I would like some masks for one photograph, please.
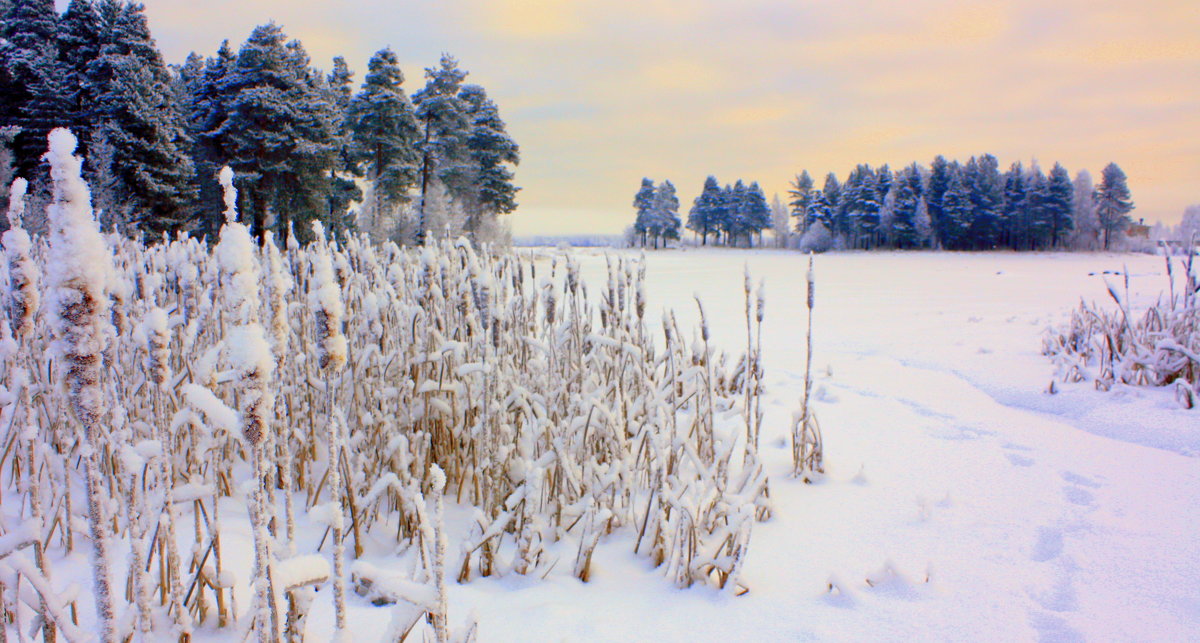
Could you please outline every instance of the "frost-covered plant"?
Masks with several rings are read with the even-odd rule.
[[[1192,254],[1180,261],[1178,269],[1170,256],[1165,257],[1168,292],[1140,313],[1135,312],[1129,298],[1128,274],[1124,274],[1124,295],[1111,283],[1105,284],[1116,309],[1082,302],[1065,325],[1047,330],[1043,342],[1043,354],[1051,357],[1058,367],[1058,376],[1065,382],[1092,381],[1097,390],[1109,390],[1115,384],[1174,387],[1177,400],[1187,409],[1200,405],[1200,278]]]
[[[9,279],[9,307],[13,334],[19,338],[29,333],[38,310],[40,299],[39,287],[40,271],[31,257],[32,243],[29,235],[22,227],[22,220],[25,210],[25,198],[27,183],[25,179],[19,178],[12,183],[7,214],[10,228],[2,235],[2,241],[8,261]]]

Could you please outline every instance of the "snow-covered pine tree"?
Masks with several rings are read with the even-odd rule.
[[[944,194],[949,185],[951,170],[951,164],[943,155],[937,155],[931,163],[925,194],[926,203],[933,227],[937,246],[948,247],[942,208]]]
[[[1003,176],[1004,184],[1004,201],[1001,218],[1003,233],[1003,239],[1006,246],[1015,249],[1022,249],[1027,247],[1028,241],[1028,199],[1025,172],[1021,162],[1014,162]]]
[[[1073,230],[1074,226],[1072,216],[1074,190],[1069,172],[1060,163],[1056,163],[1049,174],[1046,189],[1046,199],[1044,203],[1050,223],[1050,246],[1056,248],[1065,243],[1067,235]]]
[[[760,185],[756,181],[747,186],[744,204],[744,214],[748,237],[757,233],[761,245],[763,231],[771,227],[771,211]]]
[[[254,233],[260,237],[272,220],[277,233],[282,236],[294,220],[296,233],[304,239],[311,235],[309,222],[327,215],[328,176],[337,152],[334,124],[334,109],[320,75],[310,69],[307,55],[299,41],[287,42],[282,29],[273,22],[257,27],[239,51],[235,65],[226,76],[223,86],[229,94],[225,117],[214,133],[240,181],[239,191],[243,194],[241,213],[249,216]]]
[[[226,163],[223,140],[218,130],[226,119],[233,92],[227,81],[237,62],[236,55],[227,40],[222,42],[215,56],[206,59],[199,77],[187,83],[188,95],[184,102],[185,124],[192,140],[190,152],[195,168],[193,188],[198,212],[197,232],[215,239],[224,221],[222,194],[217,178],[218,169]]]
[[[849,229],[842,197],[842,186],[834,172],[828,172],[823,185],[823,194],[828,213],[826,224],[830,232],[835,239],[839,237],[844,238],[848,236]]]
[[[520,188],[513,184],[514,173],[509,166],[515,166],[520,162],[519,147],[509,134],[496,106],[480,85],[463,85],[458,95],[465,107],[468,124],[466,147],[470,190],[461,190],[458,198],[467,210],[467,231],[474,234],[482,218],[511,213],[517,206],[515,195]]]
[[[878,183],[876,174],[869,164],[859,164],[848,176],[844,186],[841,202],[846,214],[850,237],[851,247],[869,249],[874,246],[875,236],[879,226],[880,197],[877,191]]]
[[[810,222],[807,216],[813,192],[813,179],[805,168],[792,182],[788,191],[790,214],[796,219],[795,228],[796,232],[803,234]]]
[[[47,101],[58,100],[50,92],[62,89],[56,86],[61,70],[57,64],[56,36],[58,17],[53,0],[24,0],[12,4],[5,16],[0,32],[0,125],[20,127],[13,142],[16,172],[20,176],[33,177],[45,147],[46,136],[51,126],[46,119]]]
[[[653,224],[653,210],[655,190],[654,182],[648,178],[643,178],[639,189],[634,198],[633,205],[636,211],[634,230],[638,237],[641,246],[645,247]]]
[[[71,0],[57,25],[57,39],[58,59],[65,86],[70,89],[70,95],[62,97],[67,111],[63,116],[62,125],[79,133],[80,143],[79,153],[86,160],[91,158],[89,144],[92,128],[98,119],[95,109],[98,96],[87,79],[89,65],[100,59],[101,49],[108,34],[95,3],[90,0]],[[87,167],[87,171],[94,171],[93,167]]]
[[[721,188],[716,178],[710,175],[705,180],[701,194],[694,199],[693,206],[690,210],[687,223],[687,228],[700,236],[702,245],[706,245],[709,236],[717,230],[716,223],[718,216],[718,211],[721,205]]]
[[[370,196],[364,206],[366,225],[377,236],[391,232],[394,212],[406,199],[410,190],[417,185],[420,175],[420,153],[418,149],[421,133],[412,104],[402,88],[404,79],[394,52],[386,48],[375,53],[370,60],[361,90],[351,100],[349,120],[354,139],[355,150],[364,165],[365,175],[370,185]]]
[[[984,154],[978,157],[971,157],[964,169],[964,181],[970,194],[972,208],[966,246],[973,249],[990,249],[997,246],[1000,236],[1000,222],[1003,206],[1003,182],[996,157],[990,154]]]
[[[1103,232],[1103,248],[1109,250],[1111,237],[1123,231],[1132,222],[1128,214],[1134,207],[1125,174],[1116,163],[1109,163],[1102,172],[1101,183],[1096,189],[1095,197],[1097,217]]]
[[[466,142],[469,126],[465,106],[458,94],[468,73],[458,68],[458,61],[448,54],[443,54],[437,67],[425,69],[426,86],[412,96],[417,118],[423,128],[423,139],[419,147],[421,155],[420,176],[421,200],[418,207],[419,230],[418,241],[423,241],[425,197],[431,181],[435,177],[447,186],[452,194],[460,189],[467,177]]]
[[[896,173],[892,189],[891,219],[890,232],[894,245],[903,249],[921,245],[921,237],[917,223],[919,202],[923,191],[921,169],[914,163]]]
[[[1025,179],[1026,190],[1026,206],[1024,216],[1026,249],[1032,250],[1047,247],[1051,230],[1051,219],[1047,205],[1048,197],[1048,180],[1036,160],[1028,168]]]
[[[805,227],[806,231],[815,223],[822,222],[827,234],[831,234],[831,222],[832,210],[823,190],[813,190],[809,200],[805,216]]]
[[[171,86],[171,77],[152,38],[141,4],[107,3],[102,4],[105,34],[99,57],[88,64],[81,94],[90,103],[93,138],[102,136],[109,149],[106,167],[93,166],[98,182],[109,185],[115,196],[136,214],[139,228],[155,237],[189,227],[190,213],[185,205],[192,200],[191,185],[194,169],[186,150],[188,143],[182,114]]]
[[[956,162],[949,165],[949,180],[942,195],[941,212],[943,243],[947,249],[962,249],[966,246],[972,208],[969,190],[965,184],[964,177],[964,172],[961,166]]]
[[[333,68],[326,79],[326,85],[332,106],[333,124],[336,149],[334,164],[330,169],[327,219],[331,234],[336,237],[343,237],[348,230],[354,227],[349,211],[350,203],[363,199],[363,193],[353,178],[363,176],[362,168],[354,148],[353,132],[350,126],[349,112],[353,94],[352,83],[354,74],[342,56],[336,56],[333,60]]]
[[[655,188],[651,206],[650,231],[654,239],[654,247],[658,249],[660,238],[665,246],[667,240],[678,239],[681,222],[678,214],[679,202],[675,188],[670,180],[666,180]]]

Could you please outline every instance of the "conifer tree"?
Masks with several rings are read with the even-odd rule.
[[[448,54],[443,54],[437,67],[425,69],[426,86],[413,95],[416,116],[423,129],[423,139],[419,147],[421,154],[420,178],[421,202],[418,208],[419,227],[418,242],[423,241],[423,218],[425,195],[431,179],[436,178],[446,186],[453,198],[465,191],[465,183],[469,179],[466,148],[466,140],[469,124],[466,109],[459,97],[459,91],[468,72],[459,69],[457,60]]]
[[[355,223],[350,220],[349,209],[351,202],[362,200],[363,194],[354,178],[363,174],[355,148],[349,113],[353,94],[352,82],[354,74],[342,56],[336,56],[333,60],[333,67],[326,80],[332,106],[333,124],[336,153],[329,175],[328,216],[330,232],[336,236],[353,227]]]
[[[716,178],[710,175],[705,181],[701,194],[695,198],[688,217],[687,228],[700,236],[703,245],[707,245],[708,236],[718,230],[719,211],[722,205],[722,190]]]
[[[641,185],[633,200],[633,206],[636,210],[634,229],[640,240],[640,245],[644,247],[647,242],[648,236],[653,226],[655,186],[652,180],[648,178],[643,178]]]
[[[925,195],[927,206],[934,232],[936,245],[943,247],[949,247],[942,207],[944,194],[949,185],[951,170],[951,165],[944,156],[939,155],[931,162],[929,177]]]
[[[955,162],[948,166],[948,181],[945,190],[942,195],[941,211],[942,227],[942,243],[946,249],[966,249],[968,240],[967,235],[969,229],[972,207],[969,190],[964,182],[964,172],[961,166]]]
[[[678,213],[679,203],[675,188],[671,181],[667,180],[655,188],[652,200],[649,230],[654,239],[654,247],[658,249],[660,238],[664,241],[679,238],[680,220]]]
[[[1025,174],[1024,168],[1020,162],[1014,162],[1003,176],[1004,182],[1004,201],[1001,217],[1001,225],[1003,232],[1003,241],[1006,246],[1015,249],[1022,249],[1027,242],[1028,232],[1027,213],[1028,203]]]
[[[771,227],[771,212],[770,207],[759,184],[755,181],[746,188],[744,200],[744,216],[746,232],[749,241],[750,235],[758,234],[760,245],[762,240],[762,232]]]
[[[33,177],[46,147],[46,137],[66,107],[60,99],[68,92],[61,79],[62,68],[57,64],[57,29],[58,17],[53,0],[23,0],[11,4],[0,31],[0,127],[19,127],[12,144],[16,174],[26,177]]]
[[[1003,210],[1004,186],[997,159],[992,154],[984,154],[977,158],[972,157],[964,169],[964,178],[971,196],[972,211],[970,221],[968,246],[977,249],[990,249],[997,246],[1001,233],[1001,219]]]
[[[1038,164],[1034,162],[1029,169],[1025,181],[1027,187],[1024,220],[1026,222],[1025,239],[1027,245],[1026,249],[1032,250],[1044,248],[1049,240],[1052,227],[1051,215],[1048,206],[1048,184],[1046,176]]]
[[[1056,163],[1049,174],[1046,191],[1046,200],[1044,205],[1047,209],[1051,229],[1050,246],[1056,248],[1065,242],[1065,238],[1073,229],[1072,211],[1073,187],[1069,173],[1060,163]]]
[[[814,183],[807,170],[803,170],[792,183],[788,192],[789,200],[788,205],[791,209],[791,215],[796,219],[795,228],[798,233],[802,233],[807,229],[808,221],[807,215],[812,196]]]
[[[1090,173],[1085,169],[1078,172],[1073,184],[1072,217],[1074,228],[1070,241],[1071,247],[1075,249],[1094,250],[1099,246],[1100,232],[1100,226],[1096,211],[1095,196],[1095,188]]]
[[[826,177],[823,187],[823,194],[828,213],[825,222],[830,231],[835,237],[839,236],[844,237],[848,235],[849,231],[848,222],[846,218],[841,196],[842,188],[835,173],[829,172]]]
[[[481,218],[511,213],[517,206],[515,196],[519,189],[513,182],[514,175],[509,166],[516,166],[520,160],[519,147],[509,134],[496,105],[481,86],[469,84],[462,87],[458,95],[465,107],[468,124],[466,140],[467,172],[470,182],[470,188],[464,200],[470,207],[466,231],[474,233],[480,224]]]
[[[1134,208],[1126,176],[1117,164],[1109,163],[1102,172],[1100,185],[1096,189],[1095,199],[1097,216],[1103,235],[1103,246],[1105,250],[1109,249],[1111,237],[1125,230],[1132,221],[1128,215]]]
[[[357,154],[364,164],[365,176],[372,186],[370,199],[366,207],[372,225],[378,225],[382,213],[389,212],[403,202],[420,177],[420,154],[418,148],[421,134],[414,110],[402,87],[404,79],[395,54],[389,49],[384,49],[372,55],[361,91],[352,100],[349,109],[349,121]]]

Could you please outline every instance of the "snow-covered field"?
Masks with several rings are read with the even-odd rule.
[[[1162,259],[1143,255],[897,253],[841,254],[816,257],[815,405],[825,436],[826,478],[810,486],[789,479],[788,427],[804,382],[804,257],[790,252],[699,250],[647,254],[649,311],[675,308],[685,329],[696,321],[693,292],[704,298],[715,340],[734,353],[744,341],[742,266],[767,284],[767,312],[763,340],[768,404],[762,439],[776,513],[755,529],[744,579],[751,591],[741,598],[703,588],[677,590],[618,537],[598,549],[590,584],[557,574],[544,581],[519,578],[485,579],[451,587],[451,620],[475,612],[483,641],[772,640],[1196,640],[1200,619],[1200,411],[1181,410],[1166,391],[1120,388],[1100,394],[1086,382],[1046,394],[1055,367],[1040,353],[1042,332],[1082,299],[1105,301],[1104,272],[1129,271],[1132,301],[1149,303],[1166,287]],[[383,611],[357,603],[350,613],[365,641],[387,622]],[[603,275],[603,254],[579,251],[585,278]],[[319,608],[311,624],[313,632],[329,622]]]

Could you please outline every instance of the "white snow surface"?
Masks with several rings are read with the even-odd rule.
[[[596,550],[591,583],[553,573],[547,580],[504,578],[450,586],[451,622],[475,614],[483,641],[1099,640],[1196,640],[1200,619],[1200,412],[1179,409],[1167,391],[1118,387],[1104,394],[1083,383],[1045,394],[1055,368],[1040,352],[1042,332],[1083,299],[1106,301],[1104,273],[1129,271],[1132,300],[1148,304],[1166,287],[1163,259],[1139,254],[851,253],[817,256],[814,334],[815,410],[824,432],[826,477],[812,486],[789,479],[788,423],[801,395],[804,373],[804,256],[792,252],[711,250],[648,253],[648,312],[674,308],[684,329],[699,324],[692,293],[702,296],[714,341],[733,351],[744,345],[743,265],[766,284],[767,312],[763,337],[767,392],[762,454],[771,477],[774,518],[756,526],[743,578],[751,592],[741,598],[701,588],[678,590],[632,551],[629,534],[611,536]],[[363,634],[383,630],[387,612],[352,602],[350,619]],[[578,252],[584,279],[603,284],[603,255]]]

